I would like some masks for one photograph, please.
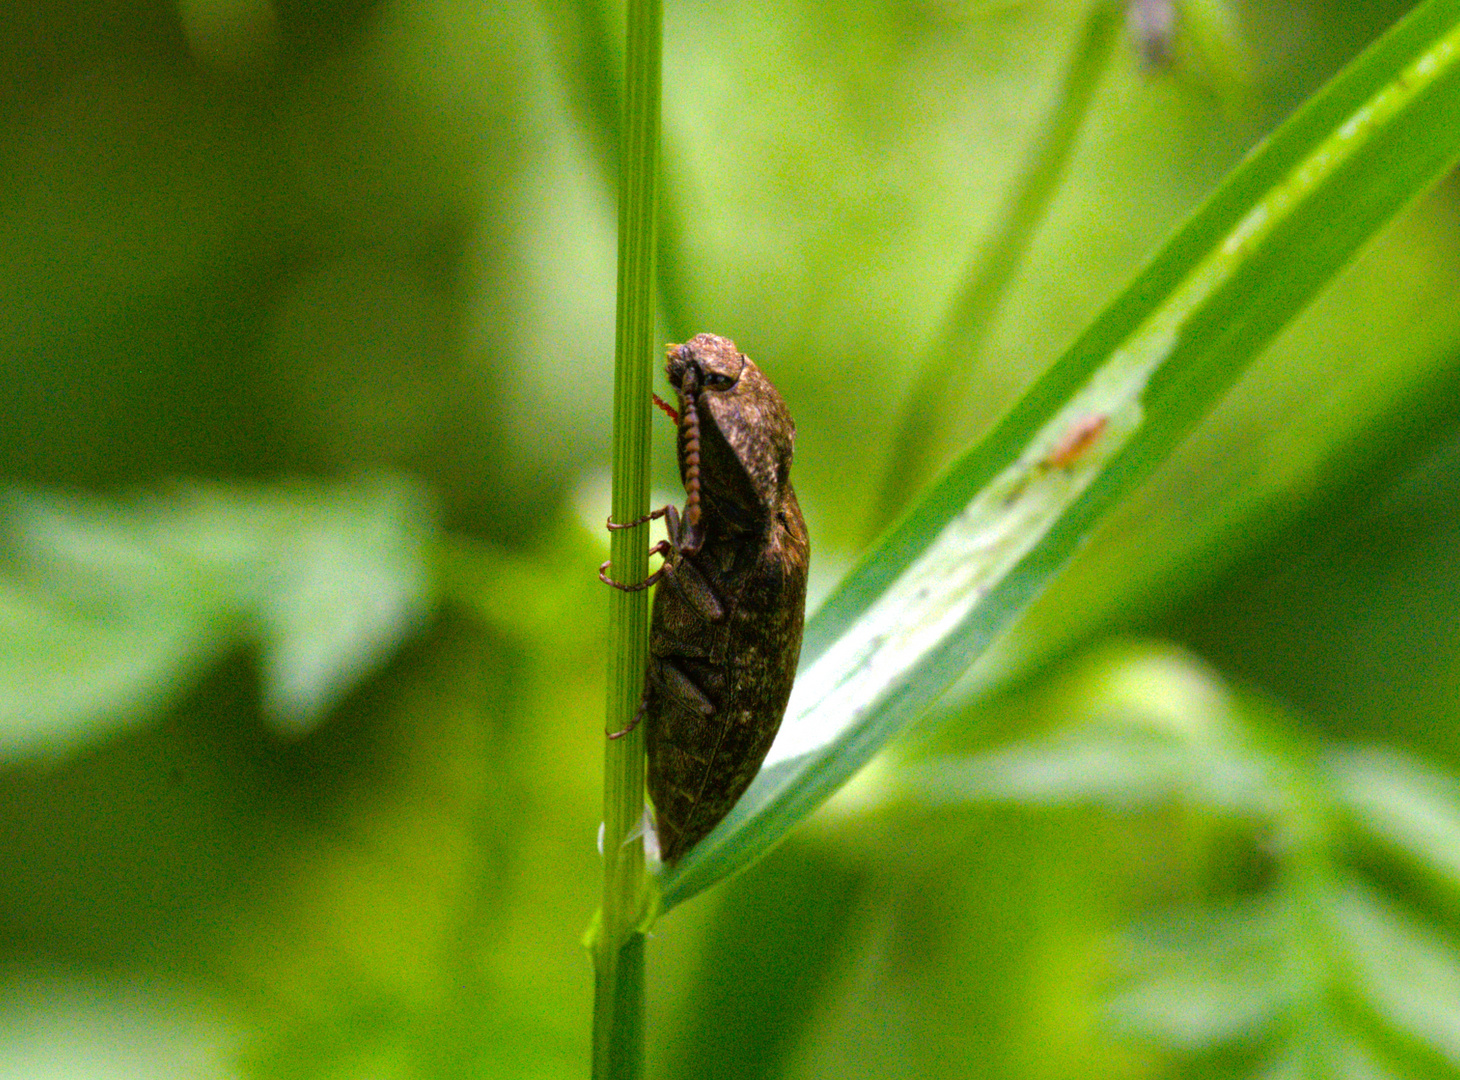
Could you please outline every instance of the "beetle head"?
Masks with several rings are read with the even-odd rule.
[[[681,397],[681,420],[679,432],[680,469],[692,502],[699,498],[729,524],[738,528],[759,528],[780,506],[793,456],[795,426],[779,394],[751,360],[741,353],[730,339],[702,333],[683,345],[672,345],[667,349],[666,375]]]

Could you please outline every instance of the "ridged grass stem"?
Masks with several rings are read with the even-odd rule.
[[[657,188],[660,128],[662,12],[660,0],[628,0],[619,188],[616,346],[611,514],[614,522],[633,522],[648,513],[650,415],[653,374],[657,351],[654,341]],[[643,1074],[644,1018],[644,924],[649,894],[643,847],[638,838],[644,807],[644,761],[642,728],[605,743],[603,819],[604,883],[602,906],[590,943],[596,968],[592,1075],[599,1080],[635,1080]],[[632,722],[641,696],[647,655],[648,591],[609,590],[609,659],[606,710],[607,729],[620,732]],[[611,575],[621,583],[639,582],[648,575],[649,528],[613,530],[610,543]]]

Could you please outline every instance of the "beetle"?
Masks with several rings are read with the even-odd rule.
[[[600,580],[619,589],[634,590],[658,584],[652,609],[648,666],[641,704],[630,726],[609,736],[617,739],[644,721],[648,790],[654,804],[661,861],[672,866],[728,813],[756,775],[783,719],[800,654],[810,547],[806,528],[790,478],[796,428],[784,401],[760,369],[727,338],[702,334],[666,350],[666,375],[678,394],[677,457],[686,499],[682,512],[669,505],[633,523],[609,523],[609,528],[628,528],[663,517],[668,537],[650,550],[663,556],[663,565],[642,582],[623,585],[607,577],[608,562],[600,568]]]

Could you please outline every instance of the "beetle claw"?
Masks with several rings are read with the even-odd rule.
[[[649,549],[649,555],[661,555],[666,561],[655,571],[642,581],[630,584],[621,583],[608,577],[607,571],[611,565],[611,560],[604,561],[599,568],[599,579],[605,584],[622,591],[633,592],[646,589],[660,581],[669,571],[671,565],[667,560],[672,549],[668,541],[664,539]]]
[[[616,740],[629,734],[636,728],[644,716],[647,706],[647,699],[643,699],[635,712],[634,716],[625,728],[617,732],[606,732],[607,737],[611,740]]]

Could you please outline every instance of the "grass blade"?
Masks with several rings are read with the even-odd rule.
[[[1248,158],[985,439],[950,468],[847,578],[808,626],[802,668],[783,729],[760,776],[727,820],[661,879],[667,909],[756,859],[832,793],[908,720],[927,708],[1050,581],[1099,519],[1156,466],[1274,336],[1396,213],[1430,187],[1460,156],[1460,0],[1429,0],[1374,44]]]

